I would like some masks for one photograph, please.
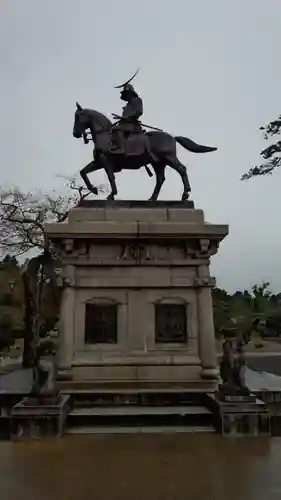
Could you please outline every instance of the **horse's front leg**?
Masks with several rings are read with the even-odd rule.
[[[85,184],[89,191],[96,195],[98,194],[98,189],[94,186],[92,184],[89,179],[88,174],[98,170],[103,167],[96,162],[97,161],[93,161],[88,164],[82,169],[80,170],[80,174]]]

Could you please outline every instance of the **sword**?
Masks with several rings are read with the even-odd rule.
[[[143,123],[138,120],[136,120],[135,123],[136,123],[142,126],[142,127],[149,128],[153,130],[163,132],[163,130],[149,125]],[[118,115],[112,113],[112,115],[115,119],[119,119],[118,120],[115,124],[122,120],[129,121],[131,120],[121,117]]]
[[[151,129],[156,131],[163,132],[163,130],[146,124],[141,123],[143,122],[137,121],[137,123],[141,125],[143,127]]]

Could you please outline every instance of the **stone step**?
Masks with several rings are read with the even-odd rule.
[[[93,393],[80,393],[72,394],[72,403],[73,408],[94,408],[98,407],[102,408],[107,407],[111,408],[114,407],[133,407],[137,408],[144,407],[159,407],[163,408],[172,407],[193,407],[206,406],[204,395],[192,393],[181,393],[149,392],[123,393],[117,392]]]
[[[76,407],[69,412],[66,423],[68,428],[93,427],[98,428],[102,427],[104,428],[131,427],[135,428],[152,427],[179,427],[186,426],[190,427],[199,426],[208,426],[213,423],[213,416],[211,412],[203,406],[188,406],[176,405],[172,406],[136,405],[127,405],[118,406],[94,406],[88,407],[86,406]]]
[[[171,383],[167,382],[149,381],[148,382],[140,381],[127,382],[125,381],[106,381],[98,382],[95,380],[60,380],[59,385],[61,393],[68,394],[120,394],[165,393],[185,393],[202,394],[214,392],[217,388],[217,381],[201,381],[179,382]]]
[[[88,407],[74,408],[69,414],[70,417],[90,416],[130,416],[153,415],[179,415],[183,416],[188,415],[204,415],[211,414],[210,410],[202,406],[151,406],[147,407],[143,406],[116,406],[112,407]]]
[[[114,426],[110,427],[98,426],[84,426],[65,428],[65,434],[70,435],[103,434],[137,434],[141,433],[146,434],[163,434],[186,433],[212,433],[216,432],[214,428],[210,425],[194,426],[195,425],[191,426],[125,426]]]

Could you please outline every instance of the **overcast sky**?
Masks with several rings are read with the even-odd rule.
[[[57,183],[56,174],[72,175],[91,160],[92,148],[72,138],[73,116],[77,98],[84,107],[94,108],[106,113],[121,111],[122,103],[114,86],[128,78],[139,66],[141,70],[135,81],[135,87],[144,100],[144,122],[160,127],[173,134],[187,136],[202,144],[218,146],[219,152],[199,156],[189,153],[178,145],[179,158],[186,164],[192,187],[192,197],[197,207],[203,208],[208,222],[230,224],[230,234],[213,260],[212,273],[217,276],[218,285],[229,290],[249,288],[253,283],[269,279],[274,290],[281,290],[281,222],[279,218],[281,205],[281,171],[268,178],[260,178],[244,183],[239,180],[242,173],[259,161],[259,150],[265,146],[258,127],[280,113],[281,74],[280,55],[281,0],[138,0],[2,0],[0,8],[0,55],[1,63],[0,96],[1,184],[16,183],[23,188],[51,190]],[[148,199],[155,184],[144,171],[118,173],[119,199]],[[160,199],[180,199],[182,188],[180,178],[169,167]],[[107,181],[101,172],[91,176],[94,185]]]

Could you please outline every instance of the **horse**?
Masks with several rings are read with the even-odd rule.
[[[112,137],[111,139],[113,123],[104,115],[98,111],[91,109],[84,109],[76,102],[77,107],[74,117],[73,136],[76,138],[84,138],[84,142],[88,143],[87,132],[89,129],[95,146],[93,154],[94,159],[81,170],[80,174],[89,191],[96,195],[98,192],[97,188],[90,182],[88,174],[103,168],[107,175],[111,187],[111,191],[107,199],[112,201],[118,193],[115,178],[115,173],[124,170],[137,170],[144,166],[149,175],[152,175],[147,166],[149,163],[154,170],[156,178],[156,182],[154,190],[149,200],[153,202],[157,200],[162,186],[165,179],[165,169],[168,165],[179,174],[182,180],[184,189],[182,195],[182,201],[188,200],[191,189],[185,166],[180,161],[177,157],[177,153],[176,148],[178,143],[187,150],[196,153],[203,153],[215,151],[217,148],[197,144],[188,138],[180,136],[175,137],[163,131],[151,131],[141,134],[132,138],[137,146],[141,145],[141,139],[145,139],[146,143],[142,142],[142,147],[137,147],[128,154],[118,154],[111,151]]]

